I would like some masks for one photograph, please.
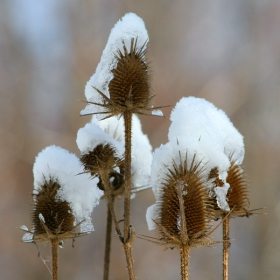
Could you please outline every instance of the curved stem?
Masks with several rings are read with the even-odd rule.
[[[224,216],[223,225],[223,264],[223,280],[228,280],[229,274],[229,249],[230,245],[229,238],[229,228],[230,218],[229,216],[225,214]]]
[[[51,240],[52,257],[52,278],[53,280],[57,280],[58,278],[58,253],[59,243],[59,239],[56,238]]]

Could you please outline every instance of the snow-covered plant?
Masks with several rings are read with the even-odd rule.
[[[23,242],[50,242],[52,246],[52,261],[53,267],[52,271],[53,279],[57,279],[58,261],[58,245],[65,239],[73,239],[89,233],[94,230],[91,221],[91,214],[94,207],[98,204],[103,192],[97,188],[98,179],[91,181],[88,174],[76,175],[83,171],[79,160],[76,156],[61,148],[55,146],[51,146],[46,148],[38,154],[33,167],[34,181],[34,187],[33,196],[34,202],[32,212],[32,227],[29,232],[26,226],[20,227],[27,232],[23,237]]]
[[[252,213],[248,210],[249,204],[249,200],[246,181],[244,179],[243,170],[240,166],[244,157],[244,145],[242,136],[233,125],[227,116],[223,111],[218,109],[211,103],[204,99],[192,97],[182,98],[176,105],[171,114],[171,123],[168,136],[169,140],[167,144],[162,146],[155,151],[152,166],[152,178],[153,188],[156,199],[156,204],[150,207],[147,212],[147,221],[150,229],[154,229],[154,224],[158,224],[162,226],[161,221],[162,214],[159,210],[158,206],[162,201],[162,186],[166,186],[166,176],[165,169],[169,169],[179,160],[175,152],[178,148],[181,153],[196,158],[204,170],[203,175],[204,187],[208,194],[214,205],[214,219],[223,218],[224,259],[223,263],[224,271],[224,279],[227,279],[228,275],[229,221],[230,216],[248,216]],[[180,217],[178,208],[175,216]]]
[[[86,106],[80,115],[93,115],[91,121],[78,131],[77,144],[81,154],[80,158],[59,147],[51,146],[44,149],[37,157],[33,168],[34,180],[32,219],[32,226],[30,230],[25,226],[20,226],[25,232],[23,242],[50,242],[52,246],[53,279],[58,279],[58,248],[63,239],[72,239],[90,233],[93,229],[91,218],[92,210],[103,196],[107,201],[107,222],[103,280],[109,280],[109,272],[112,221],[125,253],[129,279],[135,280],[132,253],[132,247],[137,232],[130,222],[130,204],[134,193],[152,186],[155,197],[155,203],[147,209],[146,217],[149,229],[156,231],[156,238],[147,238],[152,242],[171,248],[177,247],[180,251],[182,279],[188,279],[189,249],[193,247],[213,244],[211,235],[217,227],[213,227],[213,221],[219,219],[223,225],[223,279],[228,280],[229,217],[251,216],[253,210],[249,210],[249,199],[247,185],[241,165],[245,154],[243,138],[223,111],[204,99],[192,97],[182,98],[176,105],[172,111],[167,143],[156,149],[153,154],[147,135],[143,134],[140,121],[137,115],[163,116],[160,107],[153,107],[153,98],[150,67],[147,61],[147,46],[149,39],[143,20],[133,13],[127,13],[112,29],[100,61],[95,72],[85,86]],[[124,195],[124,213],[122,220],[117,219],[114,209],[114,198],[120,195]],[[120,226],[123,220],[123,231]]]
[[[125,146],[124,159],[124,228],[122,236],[119,234],[126,256],[128,271],[130,279],[135,279],[131,250],[135,235],[135,230],[130,224],[130,204],[132,184],[132,140],[133,114],[148,115],[148,112],[159,109],[152,106],[151,102],[153,98],[151,84],[150,68],[146,58],[148,38],[148,34],[143,20],[133,13],[128,13],[119,21],[118,21],[112,30],[98,66],[95,73],[88,82],[85,89],[85,93],[88,105],[80,114],[85,115],[92,114],[103,120],[113,117],[123,118],[124,128],[124,146]],[[154,113],[158,116],[158,110]]]
[[[210,168],[206,166],[209,161],[200,144],[195,138],[190,138],[178,137],[161,146],[155,150],[151,169],[152,175],[153,190],[156,199],[156,203],[148,208],[146,216],[149,229],[156,230],[158,242],[158,244],[169,247],[176,247],[180,250],[181,256],[181,271],[182,279],[188,279],[188,265],[189,251],[190,247],[196,247],[200,245],[208,245],[214,243],[210,240],[210,236],[213,231],[212,226],[212,222],[214,218],[214,204],[208,193],[206,175]]]

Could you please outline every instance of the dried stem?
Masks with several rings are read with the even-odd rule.
[[[57,280],[58,278],[58,256],[59,240],[60,239],[56,238],[51,240],[52,257],[52,278],[53,280]]]
[[[110,260],[111,246],[112,228],[112,215],[109,203],[107,203],[107,217],[106,232],[105,247],[104,266],[104,271],[103,280],[108,280],[109,278],[109,272]],[[114,209],[114,197],[112,197],[111,204],[112,202],[112,206]]]
[[[224,214],[223,217],[223,242],[223,280],[228,280],[229,274],[229,249],[230,245],[229,238],[229,230],[230,216],[226,214]]]
[[[184,280],[188,280],[189,278],[189,272],[188,268],[189,264],[189,255],[190,247],[187,245],[183,246],[180,247],[181,267],[181,279]]]
[[[109,180],[109,171],[105,169],[100,169],[100,176],[103,183],[105,195],[107,200],[107,216],[106,237],[105,251],[104,262],[104,274],[103,279],[105,280],[109,279],[109,267],[110,263],[111,243],[112,221],[114,221],[116,231],[119,236],[121,236],[121,234],[116,216],[114,209],[114,197],[112,194],[111,188]]]
[[[130,280],[135,279],[134,271],[133,266],[133,260],[131,252],[133,240],[130,235],[131,228],[130,227],[130,211],[131,189],[131,183],[132,179],[131,172],[131,149],[132,141],[131,143],[132,131],[132,113],[127,110],[124,113],[125,137],[125,164],[124,171],[125,181],[124,186],[125,184],[124,199],[124,228],[123,245],[126,257],[128,271]]]
[[[132,248],[130,243],[126,243],[124,244],[123,245],[124,249],[126,258],[128,272],[129,276],[129,280],[133,280],[137,279],[135,277],[133,266],[133,259],[131,250]]]
[[[108,170],[102,169],[100,171],[100,176],[104,186],[104,190],[107,201],[108,209],[109,207],[112,217],[113,222],[114,220],[115,228],[116,230],[118,235],[121,236],[121,234],[120,230],[114,209],[114,198],[111,191],[109,180],[109,174]]]

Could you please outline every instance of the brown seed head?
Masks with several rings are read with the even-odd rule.
[[[237,216],[248,216],[249,214],[249,205],[250,205],[247,186],[247,182],[245,181],[243,171],[241,167],[231,158],[230,160],[231,164],[229,169],[228,174],[226,181],[230,184],[230,187],[227,196],[230,209],[233,209],[232,215]]]
[[[73,238],[74,222],[75,218],[72,212],[68,202],[57,199],[56,198],[57,191],[59,190],[60,186],[57,182],[51,180],[49,181],[45,181],[44,185],[42,185],[38,193],[34,194],[34,206],[32,212],[32,220],[34,231],[34,241],[48,241],[53,238],[57,238],[58,237],[62,239],[67,238],[68,234]],[[42,217],[40,220],[40,216]]]
[[[230,157],[230,167],[228,171],[226,182],[230,185],[227,195],[227,202],[231,210],[230,216],[246,216],[250,215],[249,206],[249,199],[248,195],[247,182],[245,181],[243,171],[240,165],[236,164],[236,161]],[[209,174],[208,179],[214,179],[213,184],[214,187],[221,187],[225,184],[223,181],[219,179],[219,172],[217,167],[211,170]],[[218,206],[215,198],[212,198],[213,202],[215,206],[215,217],[219,219],[225,211],[221,210]]]
[[[187,239],[190,246],[194,246],[200,243],[202,244],[206,237],[209,230],[210,222],[213,217],[213,206],[206,189],[203,181],[201,163],[195,163],[195,156],[190,167],[187,166],[187,159],[178,166],[174,161],[173,168],[168,170],[167,179],[163,186],[160,200],[157,204],[159,210],[158,215],[160,218],[157,222],[157,227],[161,241],[164,240],[164,243],[177,246],[181,244],[183,232],[182,231],[182,217],[185,216],[186,229]],[[184,213],[181,213],[180,204],[183,205]],[[180,202],[180,197],[184,200]],[[183,194],[179,195],[178,191]]]
[[[110,187],[113,195],[118,195],[123,193],[124,188],[123,165],[123,159],[119,159],[119,158],[115,156],[115,151],[113,147],[109,144],[99,144],[91,151],[86,154],[82,155],[80,159],[84,167],[85,171],[89,171],[93,177],[99,176],[99,182],[97,186],[102,190],[104,190],[104,186],[101,178],[101,174],[102,170],[106,170],[108,172],[109,176]],[[115,167],[119,167],[121,172],[119,173],[114,170]]]
[[[91,151],[90,151],[86,154],[82,155],[80,159],[83,165],[85,170],[90,172],[92,176],[96,176],[100,171],[102,169],[107,169],[110,173],[116,166],[120,166],[123,162],[123,160],[116,157],[114,148],[109,144],[99,144]]]
[[[138,49],[136,48],[137,44],[137,39],[132,38],[130,50],[127,49],[123,42],[123,53],[120,49],[116,55],[117,63],[117,67],[111,71],[115,77],[110,81],[109,86],[110,97],[113,103],[115,104],[124,111],[128,109],[134,112],[143,111],[150,108],[151,91],[150,80],[150,71],[145,57],[146,55],[146,43]]]
[[[158,109],[163,107],[152,107],[150,103],[154,95],[151,94],[151,78],[150,69],[146,59],[147,43],[137,49],[137,38],[132,38],[130,49],[128,50],[123,41],[123,51],[118,50],[115,56],[117,63],[116,67],[111,70],[113,77],[109,84],[110,99],[101,91],[97,88],[93,87],[100,95],[103,101],[99,103],[88,101],[88,103],[100,106],[104,108],[104,112],[91,113],[94,114],[108,114],[103,119],[109,118],[116,115],[124,115],[125,112],[146,115],[148,111]]]

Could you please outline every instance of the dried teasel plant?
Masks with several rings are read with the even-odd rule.
[[[93,209],[98,203],[103,192],[97,188],[96,184],[98,180],[91,181],[89,176],[85,174],[76,175],[82,170],[79,159],[73,154],[62,148],[55,146],[49,146],[42,150],[38,155],[35,160],[33,168],[34,182],[33,201],[31,217],[32,221],[32,227],[30,232],[26,226],[19,227],[26,232],[21,241],[29,243],[47,242],[51,243],[52,253],[52,275],[53,279],[57,279],[58,275],[58,247],[62,245],[64,239],[74,239],[86,235],[93,231],[93,226],[91,222],[91,214]]]
[[[180,163],[173,162],[172,167],[167,167],[167,171],[165,179],[160,188],[154,212],[154,223],[156,224],[157,238],[146,238],[150,241],[166,247],[175,247],[180,250],[181,262],[181,275],[182,279],[189,279],[188,267],[189,259],[189,251],[191,247],[196,247],[214,244],[210,237],[215,229],[212,225],[212,221],[214,217],[214,205],[208,194],[207,190],[205,186],[204,171],[201,161],[196,161],[195,154],[189,163],[187,154],[184,161],[180,153]]]
[[[124,173],[125,180],[124,203],[124,231],[123,236],[121,239],[125,251],[129,274],[131,279],[135,279],[133,267],[133,262],[131,252],[132,245],[134,238],[134,232],[130,224],[130,205],[132,178],[131,171],[131,148],[132,144],[131,140],[132,136],[132,114],[148,115],[147,112],[158,108],[151,107],[151,101],[154,96],[151,94],[150,71],[148,64],[146,60],[147,42],[145,42],[140,48],[137,43],[137,38],[131,38],[130,49],[127,48],[123,40],[123,50],[119,49],[115,55],[115,58],[117,62],[115,68],[111,70],[113,77],[109,83],[110,98],[105,95],[99,89],[95,88],[98,93],[102,96],[103,103],[87,102],[105,108],[103,113],[108,114],[104,119],[117,115],[122,115],[124,119],[125,138]],[[97,114],[101,113],[93,113]]]
[[[104,191],[107,202],[107,213],[106,236],[105,248],[104,265],[104,274],[103,278],[104,280],[109,278],[109,270],[110,258],[111,246],[112,224],[113,219],[114,221],[116,230],[119,236],[121,236],[121,234],[115,212],[114,211],[114,200],[117,195],[123,194],[124,190],[123,163],[123,159],[117,158],[114,147],[108,143],[101,144],[98,144],[95,148],[82,155],[80,159],[83,165],[85,171],[90,173],[92,177],[98,176],[100,181],[97,185],[100,189]],[[119,168],[120,172],[118,172],[114,169]]]
[[[24,227],[20,227],[25,231],[27,236],[23,238],[23,242],[30,242],[34,243],[43,242],[50,242],[52,251],[52,279],[58,279],[58,249],[65,239],[73,239],[73,243],[76,238],[88,234],[87,232],[79,232],[79,226],[81,223],[75,225],[75,217],[72,212],[70,205],[67,201],[57,198],[58,191],[61,187],[57,181],[51,179],[45,181],[36,192],[33,193],[34,202],[31,215],[32,221],[32,230],[30,231]]]
[[[151,86],[151,73],[149,65],[146,58],[147,52],[147,44],[149,40],[148,35],[143,20],[132,13],[128,13],[118,22],[112,30],[95,74],[92,77],[86,87],[85,93],[88,101],[87,108],[80,113],[83,115],[98,115],[105,116],[102,120],[115,116],[122,116],[124,120],[125,143],[124,164],[124,225],[123,234],[120,238],[126,257],[128,271],[130,279],[135,279],[132,256],[131,252],[133,241],[135,237],[135,230],[130,224],[130,206],[132,183],[131,164],[132,158],[132,114],[149,115],[155,115],[160,116],[162,113],[157,110],[162,107],[153,107],[152,102],[153,96]]]

